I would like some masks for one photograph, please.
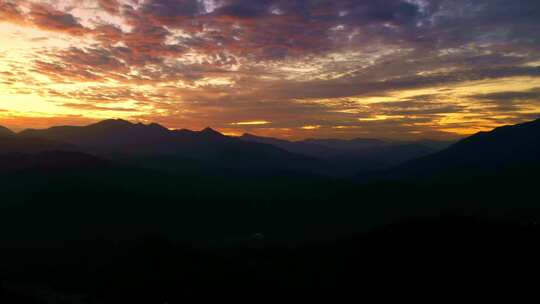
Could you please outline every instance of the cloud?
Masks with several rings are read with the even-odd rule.
[[[99,5],[106,11],[111,14],[118,14],[120,10],[120,3],[116,0],[98,0]]]
[[[540,88],[534,88],[527,91],[505,91],[493,93],[472,95],[471,97],[477,99],[491,101],[503,102],[508,101],[506,102],[515,101],[527,101],[540,102]]]
[[[469,96],[473,99],[478,100],[492,106],[499,112],[515,112],[521,108],[526,107],[532,107],[540,109],[540,87],[524,91],[504,91],[492,93],[484,94],[477,94]]]
[[[38,72],[41,74],[48,75],[60,81],[91,81],[102,80],[105,78],[122,78],[121,74],[129,73],[129,68],[123,62],[116,58],[108,49],[98,48],[79,48],[74,47],[60,52],[52,53],[45,53],[53,62],[48,62],[37,60],[34,64],[34,71]]]
[[[74,109],[85,110],[101,111],[116,112],[136,112],[137,110],[132,108],[118,107],[108,107],[85,103],[81,104],[82,103],[63,103],[62,106]]]
[[[84,0],[65,0],[61,1],[29,0],[14,1],[0,0],[1,39],[19,47],[16,52],[4,43],[0,47],[0,92],[43,98],[66,111],[78,111],[87,115],[114,110],[138,119],[158,120],[174,127],[203,127],[211,125],[239,132],[244,128],[257,129],[263,132],[287,132],[287,136],[302,136],[303,132],[329,135],[333,132],[343,137],[359,134],[406,134],[448,136],[448,130],[472,131],[530,117],[539,110],[537,89],[540,85],[540,6],[535,0],[321,0]],[[303,130],[303,126],[321,126],[317,129]]]
[[[94,30],[92,31],[95,39],[99,41],[105,45],[111,46],[122,41],[124,37],[124,33],[119,27],[109,24],[101,24],[96,26]]]
[[[56,9],[51,6],[44,4],[32,3],[30,6],[30,11],[27,16],[27,19],[36,26],[43,29],[67,33],[73,35],[83,35],[89,32],[88,30],[80,24],[78,20],[71,14]]]
[[[25,17],[17,5],[13,2],[12,2],[5,0],[0,0],[0,20],[3,22],[10,22],[18,24],[24,23],[26,22]]]
[[[179,17],[194,16],[200,13],[203,7],[201,1],[193,0],[147,0],[141,7],[141,12],[146,16],[153,17],[162,21],[165,22]]]

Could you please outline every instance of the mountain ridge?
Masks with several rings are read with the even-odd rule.
[[[540,164],[540,119],[515,125],[509,125],[496,128],[488,132],[480,132],[458,142],[446,149],[425,157],[405,163],[389,172],[389,175],[423,178],[447,174],[457,171],[483,172],[503,170],[509,168],[522,166],[523,164],[536,165]]]
[[[426,140],[416,142],[396,141],[360,138],[349,140],[331,139],[291,141],[269,137],[264,137],[246,133],[239,137],[227,136],[209,127],[196,131],[184,129],[172,130],[156,123],[144,124],[118,119],[109,119],[86,126],[59,126],[46,129],[28,129],[14,135],[2,138],[4,144],[0,153],[21,152],[35,153],[50,150],[63,150],[78,151],[98,156],[115,157],[121,156],[138,157],[174,156],[178,159],[190,159],[209,162],[223,168],[241,168],[245,172],[261,170],[282,171],[295,170],[333,176],[349,176],[380,171],[389,176],[422,175],[430,175],[430,171],[448,171],[466,166],[487,167],[491,164],[498,164],[512,158],[513,154],[518,153],[523,162],[537,160],[537,153],[540,153],[540,120],[517,125],[500,127],[488,132],[480,132],[443,149],[446,143]]]
[[[299,170],[318,166],[311,163],[316,161],[307,156],[289,152],[269,144],[245,142],[237,138],[224,135],[209,127],[199,131],[183,130],[170,130],[158,124],[131,123],[124,120],[107,120],[90,125],[73,127],[69,126],[54,127],[41,130],[29,129],[19,133],[19,137],[27,139],[38,139],[62,142],[75,146],[82,152],[103,157],[117,159],[137,157],[174,156],[183,159],[189,159],[206,161],[216,164],[216,167],[232,168],[246,172],[251,171],[272,172],[276,171]]]

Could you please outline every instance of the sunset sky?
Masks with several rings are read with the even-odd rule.
[[[16,130],[69,124],[80,125],[108,118],[121,118],[133,121],[156,122],[170,128],[201,129],[209,125],[227,134],[251,133],[286,138],[328,137],[435,138],[453,138],[503,125],[540,118],[540,1],[536,0],[58,0],[0,0],[0,124]]]

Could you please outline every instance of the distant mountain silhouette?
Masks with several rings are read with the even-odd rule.
[[[243,140],[250,142],[254,142],[268,144],[275,146],[287,151],[300,154],[307,155],[315,157],[326,157],[340,153],[339,150],[319,144],[301,141],[289,141],[275,138],[258,136],[247,133],[239,137]]]
[[[333,149],[348,150],[353,150],[357,151],[360,150],[373,148],[384,147],[392,145],[392,142],[377,139],[365,138],[359,138],[355,139],[348,140],[340,139],[308,139],[301,142],[306,143],[315,144]]]
[[[106,120],[87,126],[70,126],[54,127],[43,130],[25,130],[18,135],[23,138],[33,138],[63,142],[76,146],[80,151],[102,156],[124,157],[140,157],[173,156],[182,158],[215,162],[221,166],[240,168],[253,171],[262,170],[294,170],[299,167],[310,167],[303,162],[311,162],[309,157],[292,153],[268,144],[247,142],[233,137],[226,136],[210,128],[199,131],[181,130],[170,130],[158,124],[131,123],[123,120]]]
[[[54,127],[43,130],[26,130],[20,133],[20,137],[31,138],[37,138],[60,141],[72,144],[89,151],[104,153],[144,154],[192,154],[200,152],[200,148],[213,146],[217,148],[225,143],[233,145],[238,144],[245,144],[225,136],[209,128],[203,130],[199,132],[186,130],[176,130],[172,131],[156,123],[146,125],[141,123],[134,124],[123,120],[106,120],[88,126],[76,127],[72,126]],[[278,153],[275,149],[265,146],[257,146]],[[219,152],[210,150],[206,152],[213,153]]]
[[[407,161],[431,154],[439,150],[435,143],[431,146],[431,142],[406,142],[396,141],[396,142],[373,139],[356,139],[352,140],[330,139],[321,139],[323,140],[312,139],[301,141],[289,141],[273,138],[256,136],[251,134],[245,134],[239,138],[246,141],[264,143],[273,145],[290,152],[307,155],[321,159],[327,163],[328,173],[338,175],[348,175],[363,171],[370,172],[389,168]]]
[[[393,166],[415,159],[429,155],[438,151],[439,150],[417,143],[397,143],[393,145],[378,146],[357,150],[352,150],[335,156],[334,159],[349,160],[354,162],[354,160],[358,161],[362,160],[377,167],[374,169],[387,168]]]
[[[7,128],[6,127],[0,126],[0,138],[4,137],[8,137],[16,135],[15,134],[14,132]]]
[[[149,149],[150,144],[164,140],[168,137],[169,131],[165,128],[156,124],[149,125],[137,124],[132,124],[123,120],[106,120],[101,122],[87,126],[63,126],[40,130],[29,129],[19,133],[19,137],[53,140],[69,143],[84,149],[88,149],[101,152],[102,151],[113,152],[135,148],[140,148]]]
[[[373,150],[383,148],[401,146],[413,146],[411,145],[421,146],[436,151],[444,149],[455,143],[451,141],[431,140],[429,139],[409,141],[401,140],[387,140],[367,138],[357,138],[348,140],[340,139],[309,139],[299,142],[302,143],[309,143],[327,147],[333,149],[345,151],[354,151]]]
[[[526,168],[540,164],[540,119],[530,122],[516,125],[497,128],[489,132],[481,132],[465,139],[440,152],[404,164],[391,171],[389,175],[425,178],[456,173],[461,174],[468,172],[491,173],[514,168]]]

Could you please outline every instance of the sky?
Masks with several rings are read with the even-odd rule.
[[[540,1],[536,0],[56,0],[0,0],[0,124],[16,130],[62,125],[84,125],[111,117],[146,123],[156,122],[172,129],[185,128],[197,130],[210,126],[228,135],[253,134],[293,139],[320,137],[350,138],[361,137],[412,139],[453,139],[502,125],[540,118]]]

